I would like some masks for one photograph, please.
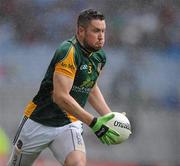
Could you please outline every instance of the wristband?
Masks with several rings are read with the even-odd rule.
[[[97,122],[97,118],[95,116],[89,126],[90,127],[92,128],[96,123]]]

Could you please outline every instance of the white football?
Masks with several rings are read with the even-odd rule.
[[[106,123],[107,126],[112,129],[119,133],[120,136],[119,137],[118,143],[120,144],[121,143],[128,139],[131,133],[132,133],[131,131],[131,127],[130,122],[126,116],[125,117],[126,113],[113,112],[113,113],[115,116],[110,120]],[[110,112],[109,114],[111,114]]]

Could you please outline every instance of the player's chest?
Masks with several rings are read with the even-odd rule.
[[[76,76],[76,81],[77,81],[79,85],[83,86],[85,85],[89,87],[89,88],[93,86],[97,79],[100,73],[102,63],[97,59],[91,58],[92,59],[85,58],[83,59],[82,59],[77,71]]]

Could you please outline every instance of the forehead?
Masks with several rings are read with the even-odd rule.
[[[88,27],[100,29],[105,29],[106,27],[106,25],[105,20],[91,20],[91,21],[88,26]]]

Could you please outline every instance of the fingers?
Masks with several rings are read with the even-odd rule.
[[[103,136],[102,139],[104,140],[105,144],[110,145],[111,143],[107,137],[105,136]]]
[[[105,139],[108,139],[110,144],[111,144],[111,145],[116,143],[114,139],[112,137],[108,136],[106,136],[107,138]]]
[[[106,115],[102,117],[104,122],[105,123],[112,119],[112,117],[113,119],[115,115],[112,113],[108,115]]]
[[[106,144],[109,145],[114,144],[112,140],[108,137],[104,135],[105,136],[103,136],[99,139],[104,143],[102,144]]]
[[[106,142],[102,136],[101,138],[99,138],[103,144],[106,144]]]
[[[108,132],[114,135],[115,136],[120,136],[119,133],[116,132],[116,131],[109,128]]]
[[[106,137],[106,140],[108,140],[108,143],[113,144],[119,144],[119,139],[120,135],[115,131],[111,129],[109,129],[104,136]]]
[[[108,135],[107,133],[107,138],[110,140],[111,144],[115,144],[116,142],[116,140],[114,136],[109,133]]]
[[[111,133],[107,133],[109,134],[107,136],[110,141],[111,139],[111,144],[119,144],[120,142],[119,141],[119,137],[121,136],[115,136]]]
[[[118,137],[119,139],[119,134],[118,136],[113,134],[112,132],[107,132],[106,134],[99,138],[103,144],[111,145],[115,144],[119,144],[120,143]]]

